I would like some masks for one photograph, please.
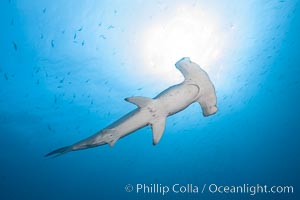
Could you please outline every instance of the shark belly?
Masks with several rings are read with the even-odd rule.
[[[146,110],[140,109],[135,109],[110,125],[103,129],[97,133],[83,140],[78,142],[71,146],[73,151],[88,148],[90,148],[102,145],[109,144],[112,146],[114,145],[116,141],[125,136],[135,131],[148,125],[149,121],[149,115]]]
[[[150,116],[148,110],[147,110],[139,108],[137,109],[136,109],[130,113],[121,118],[117,121],[106,128],[107,129],[109,129],[114,130],[116,137],[117,138],[121,138],[135,131],[148,125],[150,120],[151,120],[151,114]]]
[[[162,107],[168,115],[172,115],[183,110],[196,100],[198,98],[200,90],[198,86],[193,84],[183,84],[185,83],[171,87],[164,91],[156,97],[154,99],[158,99],[163,106]]]

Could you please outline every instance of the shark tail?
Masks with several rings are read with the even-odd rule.
[[[72,151],[72,146],[67,146],[60,148],[53,151],[52,151],[44,156],[45,157],[51,156],[56,157],[60,156],[71,151]]]

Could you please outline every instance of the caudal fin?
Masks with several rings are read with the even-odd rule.
[[[52,151],[44,156],[45,157],[51,156],[55,157],[60,156],[71,151],[72,151],[72,147],[70,146],[66,146],[61,148],[60,148],[53,151]]]

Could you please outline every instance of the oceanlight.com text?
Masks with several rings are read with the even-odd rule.
[[[135,184],[127,184],[125,187],[125,191],[129,193],[144,194],[151,194],[166,195],[171,193],[178,194],[196,194],[194,195],[207,193],[214,194],[244,194],[252,196],[258,194],[294,194],[294,187],[290,185],[281,186],[279,185],[275,186],[271,186],[260,184],[255,184],[227,185],[222,185],[211,183],[213,184],[201,184],[203,185],[195,184],[181,184],[177,183],[169,185],[163,184],[148,184],[139,183]]]
[[[258,184],[254,185],[245,184],[241,185],[233,185],[229,186],[223,185],[211,184],[209,185],[208,186],[208,191],[211,193],[221,193],[230,194],[228,193],[237,194],[247,194],[251,195],[262,194],[270,194],[268,193],[275,194],[280,194],[282,193],[291,194],[295,191],[294,190],[293,186],[274,186],[262,185]]]

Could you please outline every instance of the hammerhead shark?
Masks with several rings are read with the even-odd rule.
[[[198,102],[202,109],[203,116],[208,116],[216,113],[218,109],[217,106],[217,100],[214,86],[211,81],[207,73],[197,64],[191,61],[189,57],[184,57],[175,64],[176,68],[184,75],[184,81],[181,83],[170,87],[165,90],[152,99],[147,97],[137,96],[125,98],[126,101],[134,104],[138,107],[118,120],[99,131],[95,134],[87,138],[72,145],[60,148],[45,155],[46,156],[58,156],[73,151],[85,149],[107,144],[113,147],[118,140],[146,126],[150,125],[153,133],[153,145],[157,145],[162,137],[165,127],[167,117],[175,114],[183,110],[193,103]]]

